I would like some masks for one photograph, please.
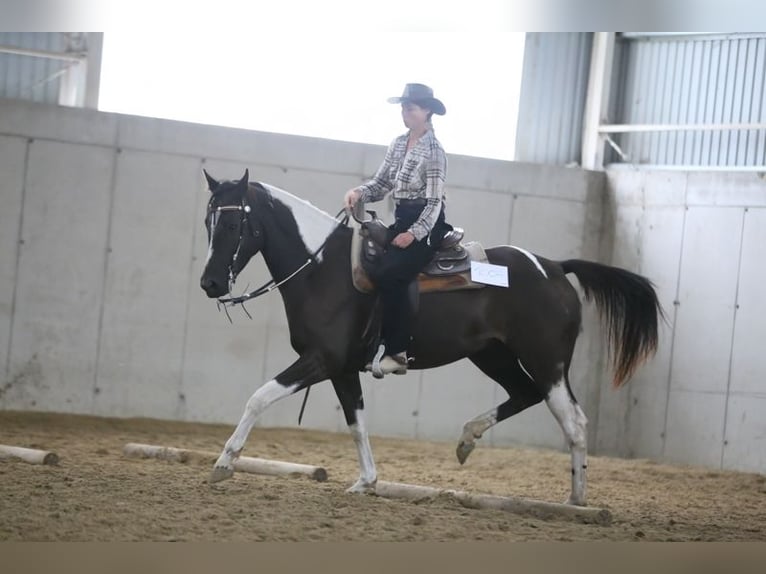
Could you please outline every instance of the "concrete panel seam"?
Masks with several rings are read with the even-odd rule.
[[[506,245],[512,245],[512,240],[511,242],[513,227],[513,221],[515,210],[515,204],[517,200],[518,196],[517,194],[513,194],[511,199],[511,203],[509,212],[508,217],[508,232]]]
[[[766,399],[766,392],[748,391],[738,391],[734,390],[727,393],[729,397],[738,398],[745,398]]]
[[[16,303],[18,287],[18,277],[23,239],[23,224],[29,166],[30,146],[33,141],[30,137],[26,142],[22,180],[21,199],[19,213],[19,220],[15,253],[13,289],[12,289],[9,333],[7,347],[5,375],[6,382],[10,377],[11,356],[14,334],[16,311]]]
[[[610,203],[609,181],[605,176],[602,181],[601,208],[601,216],[602,224],[599,232],[600,236],[599,243],[599,255],[603,256],[605,262],[611,262],[613,255],[613,247],[614,241],[608,242],[604,238],[614,236],[614,228],[616,225],[616,215],[609,213]],[[588,430],[589,435],[586,440],[592,440],[593,451],[599,443],[601,392],[602,394],[601,381],[598,381],[593,387],[595,396],[591,399],[596,406],[592,414],[588,414],[589,419]],[[596,362],[598,368],[602,373],[605,366],[603,349]],[[578,298],[582,301],[582,291],[578,282],[570,280],[577,290],[578,294]],[[609,243],[609,250],[608,257],[605,255],[603,245]],[[606,224],[611,224],[612,229],[606,230]]]
[[[515,198],[520,196],[527,198],[554,200],[575,204],[585,204],[588,200],[580,199],[575,199],[568,197],[557,195],[550,195],[543,193],[529,193],[521,191],[516,191],[509,188],[504,190],[488,187],[484,188],[480,187],[469,187],[458,185],[449,185],[447,191],[448,197],[451,190],[458,190],[469,193],[474,190],[497,195],[502,197],[511,196]]]
[[[739,294],[741,277],[745,227],[746,223],[748,210],[745,208],[742,213],[742,218],[736,283],[735,290],[734,310],[732,316],[732,332],[730,344],[726,389],[724,408],[721,451],[720,462],[720,468],[724,467],[725,448],[727,444],[727,436],[728,412],[732,374],[733,362],[733,355],[737,320],[739,304]]]
[[[117,175],[118,161],[120,153],[119,149],[115,148],[113,153],[112,168],[110,176],[110,183],[107,212],[106,247],[104,257],[102,273],[102,285],[99,306],[99,310],[97,328],[96,349],[91,402],[91,413],[95,413],[96,403],[96,398],[99,392],[99,378],[103,329],[106,301],[107,280],[110,262],[110,255],[112,248],[112,234],[113,212]]]
[[[642,184],[641,193],[641,221],[638,228],[636,244],[637,268],[636,273],[643,275],[643,260],[642,247],[645,243],[646,211],[646,180],[644,179]],[[625,411],[625,418],[624,422],[626,430],[629,434],[631,425],[631,407],[635,398],[636,389],[634,385],[630,385],[627,390],[627,407]]]
[[[421,405],[423,385],[424,370],[421,370],[418,374],[418,385],[415,404],[415,411],[411,414],[415,417],[414,432],[414,437],[416,440],[420,438],[419,436],[420,428],[420,419]]]
[[[673,313],[672,334],[670,346],[668,365],[666,397],[665,398],[665,408],[663,428],[661,437],[662,441],[661,457],[664,459],[666,455],[667,435],[669,408],[672,380],[672,373],[674,358],[677,333],[678,304],[680,295],[681,272],[683,263],[683,257],[688,209],[688,204],[684,210],[682,222],[681,237],[681,241],[679,251],[679,257],[677,266],[675,295],[673,305]],[[688,175],[685,182],[684,196],[685,201],[688,195]]]
[[[127,146],[119,146],[111,144],[88,142],[74,142],[68,139],[48,137],[35,137],[34,139],[41,141],[110,149],[116,148],[125,151],[164,155],[175,157],[198,159],[202,158],[204,154],[198,153],[188,153],[162,150],[160,151],[137,147]],[[260,162],[251,164],[274,168],[298,170],[311,173],[341,175],[358,176],[358,173],[343,171],[337,171],[327,168],[321,170],[303,166],[283,163],[269,163]],[[216,156],[205,154],[205,159],[226,162],[232,160],[229,158]],[[0,132],[0,136],[15,137],[20,137],[20,134],[9,132]]]
[[[182,416],[186,403],[184,377],[186,370],[187,350],[191,308],[191,291],[195,286],[194,277],[195,259],[194,248],[196,244],[197,232],[198,227],[195,223],[197,215],[195,201],[195,208],[192,212],[192,216],[191,229],[192,228],[190,249],[186,299],[181,350],[181,357],[179,373],[178,390],[177,416],[184,420],[186,418]],[[200,171],[204,170],[205,158],[199,159]]]

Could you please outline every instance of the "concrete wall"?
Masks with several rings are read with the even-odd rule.
[[[221,178],[237,178],[247,166],[253,178],[283,187],[335,215],[344,191],[373,174],[384,154],[384,147],[246,131],[0,100],[0,338],[0,408],[45,410],[125,417],[133,416],[236,423],[250,393],[293,361],[281,299],[276,293],[250,303],[251,321],[235,310],[233,326],[199,288],[198,281],[206,251],[203,215],[207,197],[202,168]],[[605,179],[603,174],[554,167],[449,156],[449,219],[467,230],[467,238],[490,245],[514,243],[551,258],[603,258],[600,241]],[[363,382],[372,434],[456,440],[464,421],[506,400],[503,390],[466,361],[452,366],[374,382],[368,375]],[[588,313],[584,332],[578,343],[572,377],[575,390],[591,420],[590,441],[596,443],[601,395],[602,330]],[[498,426],[485,436],[485,444],[518,443],[563,448],[562,432],[545,406],[539,405]],[[313,388],[303,426],[340,431],[346,426],[330,384]],[[271,407],[259,425],[295,425],[301,397],[295,396]],[[241,276],[240,286],[261,284],[268,276],[259,257]],[[390,205],[384,202],[376,207],[390,218]]]
[[[762,294],[766,276],[766,181],[763,173],[683,172],[651,172],[617,169],[608,171],[609,202],[605,213],[611,220],[605,242],[613,242],[612,263],[637,270],[655,280],[668,317],[657,358],[639,372],[623,395],[604,394],[599,413],[614,419],[615,436],[599,433],[597,449],[631,457],[644,457],[721,468],[766,472],[766,367],[762,358],[766,329],[766,303]]]

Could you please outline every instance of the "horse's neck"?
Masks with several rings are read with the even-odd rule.
[[[268,184],[261,183],[261,186],[269,192],[274,202],[288,208],[302,241],[309,252],[314,253],[321,247],[337,225],[337,221],[330,215],[314,206],[309,202],[291,194],[286,191]]]
[[[350,277],[350,253],[351,237],[345,237],[341,234],[328,240],[319,252],[310,253],[301,242],[301,247],[289,250],[275,245],[271,240],[263,253],[264,260],[275,282],[284,284],[280,287],[284,296],[290,292],[290,287],[299,287],[297,290],[302,298],[311,298],[315,295],[321,295],[327,285],[336,285],[336,277],[346,274]]]
[[[293,236],[289,234],[276,223],[272,221],[266,231],[267,242],[262,254],[265,262],[275,283],[296,284],[299,280],[302,273],[295,273],[312,257],[300,235]]]
[[[267,242],[262,255],[276,283],[285,282],[280,288],[284,298],[295,292],[299,298],[312,295],[306,283],[313,269],[304,269],[304,266],[311,267],[321,262],[323,258],[322,246],[338,224],[334,218],[305,201],[278,188],[262,184],[269,192],[274,206],[273,216],[268,218],[263,223],[269,227],[266,231]],[[306,265],[314,257],[316,262]]]
[[[281,292],[289,327],[291,343],[297,352],[301,353],[309,346],[319,326],[332,326],[342,332],[346,332],[356,324],[359,309],[354,296],[356,292],[351,280],[350,244],[352,237],[340,230],[329,238],[324,249],[324,257],[321,262],[314,263],[296,277],[297,281],[291,285],[292,281],[288,281]]]
[[[348,300],[347,289],[354,289],[351,283],[349,250],[351,237],[333,238],[328,239],[322,260],[314,259],[305,268],[301,268],[309,256],[307,251],[304,259],[298,254],[287,256],[283,249],[277,253],[270,240],[263,253],[264,259],[272,274],[272,278],[277,282],[284,281],[279,287],[289,328],[291,344],[297,353],[302,353],[310,343],[312,326],[338,320],[333,314],[338,311],[338,305],[332,302]]]

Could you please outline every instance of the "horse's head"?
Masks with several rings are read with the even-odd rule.
[[[230,292],[236,278],[251,258],[263,247],[263,232],[253,210],[251,194],[248,193],[248,170],[239,181],[217,181],[203,170],[211,193],[207,208],[205,221],[208,237],[208,251],[206,263],[200,281],[201,287],[211,299],[223,296]]]

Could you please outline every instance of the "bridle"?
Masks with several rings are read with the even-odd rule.
[[[242,215],[239,222],[239,236],[237,248],[228,267],[229,293],[230,295],[237,277],[233,270],[244,240],[243,228],[249,226],[252,236],[256,237],[260,235],[259,231],[249,222],[249,215],[252,210],[243,197],[240,204],[234,204],[211,207],[212,201],[208,204],[207,214],[210,219],[209,227],[210,241],[212,242],[213,234],[218,221],[218,216],[221,212],[230,211],[239,211]],[[273,278],[255,290],[236,297],[219,298],[217,303],[227,306],[242,304],[246,301],[265,294],[281,286],[294,277],[301,271],[314,261],[316,261],[316,257],[324,248],[331,232],[324,241],[307,259],[303,264],[285,278],[277,283]],[[335,217],[338,222],[338,226],[347,224],[349,219],[348,213],[339,221],[338,217],[346,210],[342,209]]]
[[[238,235],[239,235],[237,247],[234,254],[231,262],[228,267],[229,292],[231,292],[237,277],[233,270],[235,264],[240,252],[244,240],[243,231],[245,226],[249,227],[252,236],[257,237],[259,232],[249,221],[248,216],[251,211],[251,207],[245,203],[244,197],[239,205],[228,205],[218,206],[214,208],[208,203],[207,215],[210,219],[209,227],[210,241],[212,244],[213,235],[221,212],[230,211],[238,211],[242,213],[239,223]]]

